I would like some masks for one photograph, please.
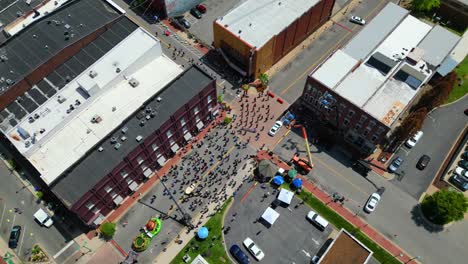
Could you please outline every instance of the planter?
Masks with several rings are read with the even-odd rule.
[[[34,245],[31,252],[31,257],[30,255],[29,261],[35,263],[39,263],[48,262],[49,260],[49,258],[42,249],[42,248],[39,247],[39,245]]]
[[[133,240],[132,247],[136,252],[140,252],[144,251],[148,248],[150,241],[150,239],[144,234],[140,234]]]

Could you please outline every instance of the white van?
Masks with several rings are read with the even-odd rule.
[[[406,147],[410,148],[414,147],[419,140],[423,135],[423,132],[421,131],[419,131],[417,132],[405,142]]]
[[[307,215],[307,219],[317,226],[319,229],[323,231],[329,225],[328,221],[315,212],[314,211],[310,211]]]
[[[53,223],[53,221],[49,215],[41,208],[39,208],[39,210],[34,214],[34,218],[42,225],[46,227],[50,227]]]

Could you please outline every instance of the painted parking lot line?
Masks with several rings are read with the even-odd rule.
[[[24,226],[24,230],[21,231],[22,235],[18,251],[18,254],[21,254],[21,250],[23,245],[24,238],[26,235],[26,226]]]
[[[3,224],[3,221],[5,213],[6,205],[6,203],[4,203],[2,213],[0,220],[0,228]]]

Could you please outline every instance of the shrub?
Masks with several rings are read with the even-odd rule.
[[[37,198],[40,200],[43,198],[44,194],[42,191],[38,191],[35,193]]]
[[[105,237],[110,238],[115,234],[116,230],[116,224],[111,222],[107,222],[103,224],[102,224],[100,228],[101,234]]]
[[[226,126],[227,125],[230,123],[231,123],[232,119],[233,118],[227,117],[225,117],[223,122]]]

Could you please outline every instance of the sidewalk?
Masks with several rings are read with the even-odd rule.
[[[303,176],[299,176],[303,181],[303,188],[310,192],[318,199],[353,225],[358,228],[376,243],[404,263],[412,261],[412,259],[409,255],[379,232],[372,227],[366,222],[348,209],[338,204],[333,202],[328,194],[321,190]],[[290,166],[274,156],[269,156],[266,151],[259,151],[256,157],[260,160],[265,159],[270,159],[274,163],[280,167],[289,170]]]
[[[5,256],[5,254],[9,253],[11,256],[10,260],[14,263],[22,263],[17,256],[14,251],[9,249],[7,243],[1,238],[0,237],[0,264],[4,262],[1,261]]]
[[[183,242],[180,244],[175,243],[176,239],[175,237],[168,245],[167,250],[158,255],[154,262],[155,263],[168,263],[175,258],[180,251],[187,245],[194,236],[195,230],[187,234],[185,227],[179,234],[180,238]],[[228,186],[226,190],[227,198],[231,197],[236,190],[237,190],[247,176],[253,171],[253,167],[252,163],[246,163],[248,164],[245,169],[239,171],[233,179],[235,180],[236,184],[232,187]],[[209,211],[201,219],[199,214],[193,218],[192,222],[195,223],[201,222],[200,226],[202,226],[211,218],[211,214],[215,213],[216,209],[220,207],[226,201],[219,201],[219,203],[211,203],[208,205]]]

